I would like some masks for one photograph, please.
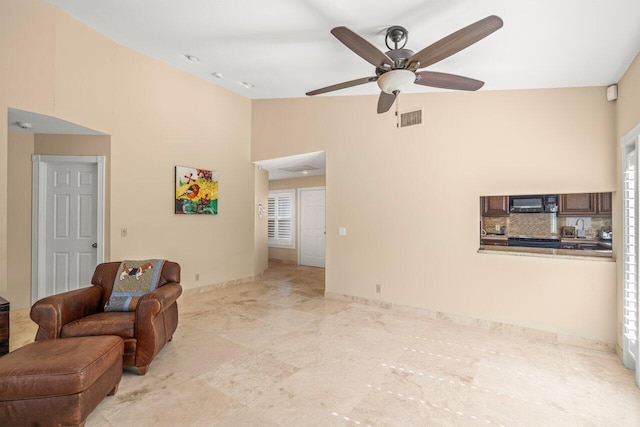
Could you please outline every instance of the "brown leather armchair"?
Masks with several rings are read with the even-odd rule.
[[[123,367],[136,367],[139,375],[144,375],[154,357],[173,336],[178,324],[177,298],[183,293],[180,283],[180,265],[166,260],[155,290],[141,297],[134,312],[104,312],[104,306],[110,297],[120,262],[111,262],[98,265],[91,280],[92,286],[43,298],[35,303],[31,309],[31,319],[39,326],[35,341],[61,338],[102,335],[118,335],[124,340]]]

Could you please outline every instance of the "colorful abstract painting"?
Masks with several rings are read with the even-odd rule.
[[[217,173],[214,171],[185,167],[175,166],[175,173],[176,190],[175,197],[175,214],[197,214],[216,215],[218,212],[218,180]]]

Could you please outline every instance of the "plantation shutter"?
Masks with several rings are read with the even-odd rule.
[[[278,232],[278,241],[290,241],[292,237],[292,232],[291,228],[292,220],[292,199],[287,195],[282,194],[278,197],[277,216],[278,224],[277,228]]]
[[[632,369],[637,369],[638,361],[638,236],[637,231],[638,221],[637,152],[635,148],[627,154],[623,179],[623,223],[624,229],[623,252],[623,360],[625,365]]]
[[[274,191],[269,193],[268,204],[268,238],[270,246],[294,248],[294,220],[295,216],[294,209],[294,190],[282,190],[280,191]]]
[[[270,195],[268,198],[268,237],[270,243],[275,237],[275,228],[276,206],[276,197]]]
[[[623,156],[622,163],[623,167],[622,176],[622,215],[623,219],[622,262],[623,299],[622,304],[622,330],[623,364],[630,369],[635,369],[636,385],[640,388],[640,363],[639,306],[639,282],[638,278],[639,268],[639,221],[640,217],[639,180],[638,148],[640,144],[640,124],[621,139]]]

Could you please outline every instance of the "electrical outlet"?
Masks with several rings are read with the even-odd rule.
[[[381,286],[380,284],[376,284],[376,293],[381,293]]]
[[[127,228],[121,228],[121,237],[125,238],[126,236],[127,238]]]
[[[195,276],[195,281],[199,281],[200,276],[199,273],[196,273]]]

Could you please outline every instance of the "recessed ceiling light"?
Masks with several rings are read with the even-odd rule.
[[[217,78],[219,79],[223,78],[223,74],[219,72],[213,72],[212,75]]]
[[[245,88],[250,89],[255,87],[255,85],[249,82],[243,82],[241,83]]]
[[[306,165],[303,165],[299,166],[295,166],[283,168],[279,168],[279,170],[281,170],[291,172],[302,172],[302,173],[318,169],[317,167]]]
[[[16,124],[19,128],[23,129],[28,130],[32,128],[32,124],[27,122],[16,122]]]
[[[193,55],[188,54],[184,55],[187,60],[195,64],[199,63],[200,61],[200,59]]]

